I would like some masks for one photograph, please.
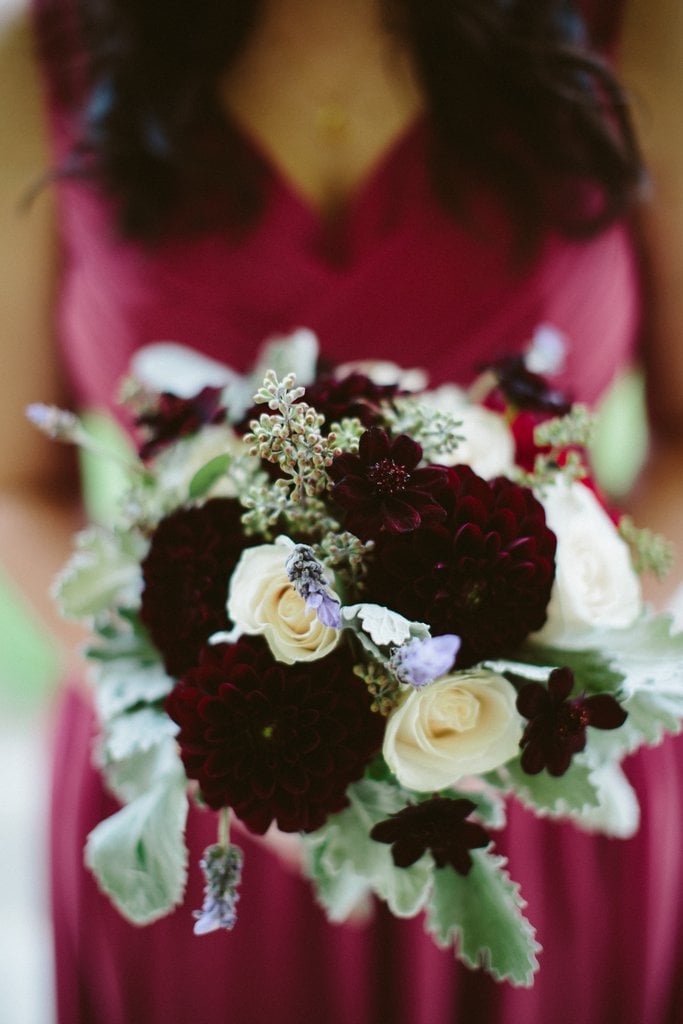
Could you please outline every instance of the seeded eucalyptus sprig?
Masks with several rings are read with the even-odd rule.
[[[274,372],[269,370],[254,399],[257,404],[267,404],[272,414],[264,413],[250,424],[251,432],[244,437],[251,454],[278,465],[286,476],[280,483],[292,502],[302,502],[325,491],[328,484],[326,470],[335,456],[341,453],[336,435],[320,433],[325,418],[301,400],[305,392],[304,388],[296,387],[295,374],[288,374],[280,382]]]
[[[374,541],[363,542],[356,535],[346,531],[342,532],[338,529],[325,530],[320,541],[315,547],[316,552],[321,561],[331,569],[346,588],[351,588],[357,593],[362,590],[363,579],[367,572],[367,564],[368,554],[374,547]]]
[[[459,432],[463,422],[450,414],[416,401],[413,396],[394,398],[391,406],[385,407],[385,418],[389,428],[393,434],[405,433],[421,445],[423,452],[423,459],[428,463],[440,460],[456,451],[460,442],[464,440],[463,435]]]
[[[565,416],[554,417],[539,424],[534,431],[534,442],[538,447],[550,449],[537,455],[532,473],[520,471],[516,476],[517,481],[542,493],[545,487],[552,485],[559,473],[572,480],[583,479],[587,474],[586,464],[579,450],[586,449],[592,441],[596,425],[596,418],[585,405],[576,404]]]
[[[620,518],[618,529],[621,536],[629,546],[634,569],[638,573],[653,572],[657,579],[661,579],[671,570],[674,554],[673,544],[663,536],[648,529],[637,527],[630,516],[625,515]]]

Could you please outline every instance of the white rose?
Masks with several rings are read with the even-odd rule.
[[[481,477],[488,479],[501,475],[509,476],[514,466],[515,446],[513,437],[507,424],[501,415],[469,401],[466,392],[454,385],[448,384],[421,396],[421,402],[460,421],[462,425],[458,432],[464,438],[459,443],[455,452],[436,460],[443,465],[467,464]]]
[[[290,550],[282,544],[266,544],[245,549],[231,577],[227,608],[228,614],[239,631],[252,635],[264,635],[275,658],[287,664],[324,658],[336,646],[340,635],[338,631],[321,623],[314,610],[307,610],[305,602],[288,578],[285,565]]]
[[[579,481],[569,481],[562,475],[541,497],[549,527],[557,536],[556,574],[545,625],[531,638],[545,644],[577,646],[583,643],[587,634],[595,628],[628,628],[639,615],[642,604],[640,581],[633,567],[628,547],[619,535],[616,527],[592,491]]]
[[[423,688],[412,690],[390,716],[386,726],[383,753],[388,765],[402,785],[420,792],[440,789],[453,784],[463,776],[480,774],[504,764],[518,752],[522,731],[521,720],[516,708],[516,690],[503,676],[484,670],[464,670],[450,674]]]
[[[352,373],[358,373],[367,377],[377,386],[398,385],[403,391],[414,392],[423,391],[427,384],[427,375],[423,370],[416,368],[404,368],[390,361],[368,359],[351,361],[339,366],[336,371],[336,375],[341,379]]]

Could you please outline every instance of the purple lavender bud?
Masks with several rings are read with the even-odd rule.
[[[339,601],[326,591],[319,591],[310,594],[306,601],[307,608],[315,610],[319,621],[325,626],[339,630],[342,626],[341,607]]]
[[[389,665],[401,682],[419,688],[446,674],[452,668],[461,643],[460,637],[450,634],[422,639],[414,639],[394,650]]]
[[[205,896],[202,909],[194,912],[195,921],[194,930],[195,935],[203,935],[219,929],[232,930],[237,920],[236,905],[239,899],[238,886],[240,882],[243,858],[242,851],[230,843],[227,847],[216,843],[206,849],[200,864],[205,877]]]

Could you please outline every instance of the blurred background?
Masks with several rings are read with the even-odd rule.
[[[0,790],[0,848],[2,855],[0,890],[0,1024],[53,1024],[52,1001],[52,977],[46,852],[50,746],[53,711],[58,691],[57,662],[49,641],[15,587],[0,576],[0,736],[4,784]],[[617,501],[627,490],[642,461],[647,443],[643,411],[642,383],[635,372],[619,379],[600,409],[600,424],[593,454],[597,473],[607,492]],[[88,513],[95,520],[105,523],[122,481],[109,464],[86,459],[83,468]],[[121,443],[111,425],[92,417],[89,426],[111,445]]]

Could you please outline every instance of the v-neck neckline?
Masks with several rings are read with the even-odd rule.
[[[426,120],[424,111],[418,111],[402,127],[369,164],[338,209],[336,213],[327,212],[283,166],[277,156],[263,139],[246,124],[229,111],[224,115],[231,132],[255,159],[262,169],[269,184],[296,207],[321,237],[346,231],[355,220],[357,213],[385,181],[404,153],[424,131]]]

